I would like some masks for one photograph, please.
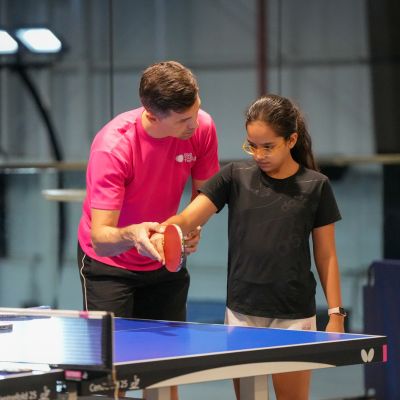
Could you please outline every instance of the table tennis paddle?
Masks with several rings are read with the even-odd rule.
[[[182,267],[185,255],[184,246],[184,241],[183,234],[181,229],[178,225],[172,224],[166,226],[164,233],[164,245],[163,245],[165,261],[165,265],[168,271],[173,272],[178,272]]]

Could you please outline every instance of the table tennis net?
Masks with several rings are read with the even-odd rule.
[[[101,312],[87,312],[56,310],[17,309],[5,308],[0,308],[0,326],[4,327],[0,331],[0,362],[7,362],[37,364],[47,364],[54,368],[82,369],[91,370],[111,370],[113,354],[113,317],[111,313]]]

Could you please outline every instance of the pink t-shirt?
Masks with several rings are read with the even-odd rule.
[[[92,143],[87,170],[86,185],[87,194],[83,204],[83,210],[78,230],[78,239],[83,251],[92,258],[109,265],[131,270],[154,270],[161,267],[161,263],[140,255],[134,248],[117,256],[101,257],[94,252],[91,240],[91,209],[120,210],[118,227],[145,222],[162,222],[177,212],[185,185],[189,177],[198,180],[207,180],[219,170],[216,129],[211,117],[200,109],[198,116],[199,127],[190,139],[185,140],[169,137],[158,139],[151,137],[143,128],[140,117],[145,109],[139,108],[119,115],[100,130]]]

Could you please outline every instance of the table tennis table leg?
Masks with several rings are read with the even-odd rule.
[[[241,400],[268,400],[269,397],[268,392],[268,375],[262,375],[258,376],[250,377],[240,378],[240,396]]]
[[[148,400],[171,400],[171,391],[170,387],[161,387],[163,388],[151,389],[146,389],[144,393],[145,399]]]

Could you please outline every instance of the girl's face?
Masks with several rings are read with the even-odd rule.
[[[261,170],[271,176],[279,175],[282,173],[293,164],[293,160],[291,156],[290,150],[295,144],[297,140],[297,133],[293,133],[288,139],[277,135],[275,131],[267,124],[261,121],[252,121],[247,126],[247,140],[244,145],[244,150],[252,155]]]

